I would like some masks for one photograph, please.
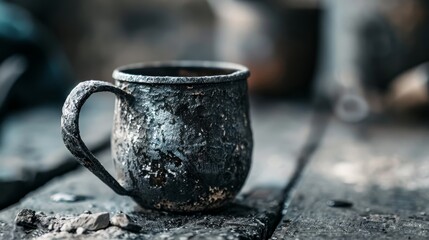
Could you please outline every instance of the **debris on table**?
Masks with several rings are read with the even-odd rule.
[[[353,203],[348,201],[342,200],[329,200],[327,203],[327,204],[329,207],[340,208],[349,208],[353,207]]]
[[[118,196],[113,193],[105,192],[101,199],[94,199],[72,203],[62,202],[46,205],[44,199],[48,199],[53,192],[48,189],[49,194],[39,196],[36,201],[43,205],[37,205],[33,201],[33,208],[23,210],[16,207],[8,209],[8,212],[18,214],[20,222],[29,223],[27,227],[15,227],[7,223],[0,227],[0,233],[8,239],[140,239],[187,239],[197,236],[203,239],[212,239],[219,236],[223,239],[266,239],[274,228],[282,208],[282,193],[280,189],[273,189],[261,188],[240,196],[236,201],[226,208],[214,212],[190,214],[184,215],[144,209],[132,204],[132,200]],[[96,207],[84,213],[91,201],[99,202]],[[86,175],[91,176],[86,170],[81,172]],[[83,178],[81,174],[76,173],[79,179]],[[50,213],[37,212],[33,210],[40,210]],[[114,213],[109,220],[108,213]],[[104,186],[99,181],[94,183]],[[8,213],[4,212],[3,217]]]
[[[86,214],[85,213],[80,215],[76,218],[72,219],[64,224],[61,228],[61,231],[73,232],[75,231],[79,228],[83,228],[88,230],[92,230],[94,231],[108,227],[109,223],[109,213],[107,212],[100,212],[102,213]],[[80,230],[83,232],[85,231]]]
[[[66,193],[56,193],[51,196],[51,200],[55,202],[74,202],[78,201],[85,200],[87,197],[79,195],[72,194]]]
[[[30,228],[37,228],[37,222],[39,221],[37,217],[36,216],[35,211],[34,211],[30,209],[22,209],[17,215],[15,219],[15,221],[16,225],[25,227]]]
[[[21,226],[25,228],[38,228],[45,229],[49,231],[53,231],[78,232],[83,233],[87,230],[94,231],[106,228],[108,227],[111,221],[114,222],[116,223],[113,225],[122,225],[124,230],[125,229],[129,228],[136,229],[131,227],[133,224],[127,216],[127,222],[123,219],[118,219],[122,216],[115,215],[112,220],[109,219],[110,214],[107,212],[93,213],[84,213],[76,217],[64,216],[61,217],[56,215],[54,216],[48,216],[42,212],[36,212],[30,209],[23,209],[19,211],[15,219],[15,223],[17,226]]]
[[[132,220],[130,218],[127,214],[123,213],[117,213],[112,217],[110,221],[111,225],[117,226],[123,229],[128,230],[133,232],[137,232],[140,231],[141,227],[141,226],[138,225]]]

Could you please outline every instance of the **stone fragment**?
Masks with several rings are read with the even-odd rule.
[[[19,226],[22,226],[28,228],[37,228],[37,225],[38,219],[37,219],[35,211],[34,211],[30,209],[21,209],[23,210],[19,211],[15,219],[15,224]]]
[[[136,224],[136,223],[132,221],[128,215],[124,213],[117,213],[112,217],[110,221],[111,225],[119,227],[123,229],[128,230],[134,232],[139,232],[141,228],[142,227]]]
[[[86,229],[82,227],[78,227],[76,230],[76,234],[79,235],[81,235],[85,233],[86,231]]]
[[[72,232],[76,230],[80,227],[93,231],[101,229],[108,227],[109,223],[109,213],[107,212],[100,212],[102,213],[86,214],[82,214],[77,217],[72,219],[64,224],[61,228],[61,231]]]
[[[55,202],[75,202],[80,200],[79,197],[79,196],[71,194],[65,193],[58,193],[51,195],[50,199]]]

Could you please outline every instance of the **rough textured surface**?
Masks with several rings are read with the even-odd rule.
[[[232,205],[221,211],[188,215],[182,215],[140,209],[130,198],[117,195],[87,170],[83,169],[56,179],[40,189],[30,194],[17,205],[0,212],[0,237],[20,239],[28,239],[38,236],[42,239],[62,238],[87,239],[123,239],[170,239],[188,239],[192,238],[209,239],[217,238],[222,239],[263,239],[271,235],[281,216],[282,202],[283,197],[281,193],[293,171],[296,157],[308,132],[309,114],[308,105],[292,104],[287,104],[280,102],[265,102],[257,101],[252,104],[252,123],[255,139],[255,146],[253,166],[242,192]],[[58,219],[75,217],[89,210],[93,213],[108,211],[112,216],[122,211],[129,216],[134,223],[142,227],[138,233],[111,226],[105,229],[94,232],[90,231],[81,235],[74,233],[57,232],[48,230],[49,226],[26,230],[20,227],[15,227],[12,221],[18,212],[24,208],[28,208],[38,211],[43,211],[48,216],[53,216]],[[51,200],[51,196],[60,192],[64,192],[84,197],[82,201],[70,202],[55,202]],[[100,158],[109,171],[113,172],[111,157],[105,152]]]
[[[28,192],[42,185],[54,177],[65,173],[76,168],[78,164],[64,146],[59,129],[60,125],[61,110],[54,107],[43,107],[16,113],[7,117],[0,125],[0,187],[1,191],[0,202],[0,209],[5,207],[17,201],[21,198]],[[82,111],[81,125],[82,134],[90,149],[95,150],[105,147],[109,144],[109,138],[113,115],[113,97],[101,96],[95,96],[85,107]]]
[[[93,231],[106,228],[109,224],[110,220],[109,221],[109,216],[110,216],[108,212],[100,212],[102,213],[98,213],[90,214],[84,213],[73,219],[64,224],[61,228],[61,231],[65,231],[70,232],[75,231],[80,228]]]
[[[234,202],[223,209],[213,212],[182,215],[142,209],[130,198],[117,195],[88,171],[82,169],[57,179],[46,187],[29,195],[26,199],[18,205],[8,209],[0,214],[0,234],[6,238],[19,239],[29,239],[47,234],[46,239],[63,236],[70,238],[76,237],[77,233],[58,233],[54,231],[64,223],[87,210],[96,213],[106,211],[114,214],[122,211],[131,217],[136,225],[142,226],[141,230],[135,233],[112,226],[105,230],[91,231],[82,235],[94,239],[109,239],[121,237],[125,239],[135,239],[145,237],[153,239],[183,238],[187,239],[197,236],[208,239],[220,236],[220,239],[264,239],[272,232],[276,221],[280,215],[282,204],[282,199],[281,189],[275,188],[262,188],[240,195]],[[49,229],[49,222],[39,226],[36,220],[37,229],[29,228],[13,227],[14,223],[9,221],[25,206],[44,213],[57,219],[52,221],[60,224]],[[72,189],[80,195],[88,196],[87,200],[73,203],[63,202],[52,202],[49,196],[61,189]],[[107,152],[102,159],[111,158]]]
[[[252,134],[250,127],[248,98],[247,93],[246,70],[232,71],[231,75],[220,75],[224,69],[213,69],[205,65],[190,65],[191,67],[174,67],[174,74],[191,81],[187,84],[177,83],[170,77],[165,77],[163,84],[153,84],[118,81],[117,88],[110,84],[98,81],[81,82],[71,93],[63,106],[62,127],[63,138],[66,145],[82,165],[86,167],[119,194],[130,196],[144,207],[180,212],[190,212],[207,210],[221,207],[233,199],[242,187],[249,172],[253,145]],[[118,182],[106,172],[100,164],[86,148],[79,135],[78,123],[79,111],[84,102],[93,92],[108,91],[115,93],[118,97],[116,105],[112,141],[112,151],[116,169]],[[123,69],[123,74],[130,72],[129,76],[153,75],[157,76],[173,70],[161,68]],[[194,83],[188,75],[198,74],[195,79],[206,79],[205,74],[218,77],[218,81],[207,83]]]
[[[30,209],[24,209],[17,213],[17,215],[15,219],[15,224],[18,226],[22,226],[28,228],[36,228],[37,226],[37,220],[35,211]]]
[[[142,85],[134,89],[130,83],[120,82],[120,87],[139,97],[133,106],[122,105],[127,110],[119,111],[115,119],[115,134],[112,139],[113,155],[121,183],[127,189],[133,189],[132,195],[142,206],[153,207],[159,209],[188,212],[205,210],[222,206],[236,195],[243,185],[249,171],[253,144],[248,109],[247,89],[245,80],[219,84],[191,85]],[[126,124],[130,122],[135,122],[138,124]],[[122,136],[133,136],[127,138]]]
[[[429,166],[427,144],[429,137],[429,129],[421,124],[401,125],[383,121],[366,126],[345,126],[335,122],[331,125],[323,143],[305,170],[303,175],[295,190],[292,199],[286,203],[286,213],[271,239],[429,239]],[[347,203],[347,207],[333,207],[328,205],[331,200],[340,200]]]

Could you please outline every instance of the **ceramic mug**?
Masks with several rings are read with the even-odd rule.
[[[131,196],[141,207],[179,212],[189,212],[207,210],[220,207],[234,198],[244,183],[250,168],[253,143],[249,115],[249,108],[247,88],[248,69],[243,66],[231,63],[196,61],[176,61],[170,62],[145,63],[129,65],[117,68],[113,73],[116,85],[101,81],[86,81],[79,84],[73,89],[64,104],[61,122],[63,140],[66,146],[82,165],[86,167],[118,194]],[[115,106],[114,123],[111,144],[112,154],[117,175],[116,179],[110,175],[84,144],[79,134],[79,112],[86,99],[93,93],[104,91],[113,92],[117,97]]]

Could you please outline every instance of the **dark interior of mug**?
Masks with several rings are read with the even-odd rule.
[[[123,74],[124,73],[135,75],[150,76],[159,76],[182,77],[191,77],[208,76],[227,75],[233,73],[238,70],[232,69],[219,68],[201,67],[190,67],[168,66],[164,66],[162,67],[147,67],[127,69],[122,70]]]

